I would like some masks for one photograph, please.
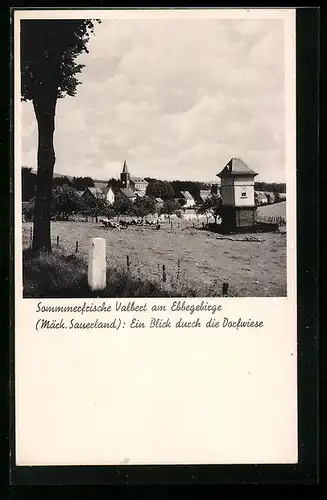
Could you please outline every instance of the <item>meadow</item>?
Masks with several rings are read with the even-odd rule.
[[[162,224],[160,231],[148,226],[135,227],[131,226],[126,229],[104,229],[100,223],[76,221],[52,222],[51,231],[54,253],[69,257],[76,256],[75,268],[87,263],[89,238],[102,237],[106,239],[108,273],[127,273],[127,255],[129,262],[129,275],[132,279],[149,283],[158,288],[158,296],[166,290],[168,295],[189,296],[221,296],[223,282],[228,283],[228,295],[235,297],[277,297],[286,296],[286,232],[234,235],[230,237],[212,233],[202,228],[202,223],[193,223],[174,219],[172,228],[168,221]],[[28,249],[30,245],[31,223],[23,223],[23,248]],[[163,266],[165,266],[166,279],[163,284]],[[76,253],[76,241],[78,246]]]
[[[257,210],[259,216],[268,217],[279,217],[286,218],[286,200],[281,202],[267,205],[259,206]]]

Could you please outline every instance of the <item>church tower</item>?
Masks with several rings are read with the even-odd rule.
[[[130,186],[130,174],[128,171],[126,160],[124,162],[122,171],[120,175],[120,179],[122,184],[123,184],[123,188],[129,188]]]

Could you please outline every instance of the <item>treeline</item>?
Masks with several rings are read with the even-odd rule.
[[[181,191],[188,191],[193,197],[197,201],[200,197],[200,190],[211,190],[212,185],[207,183],[202,182],[188,181],[164,181],[154,178],[146,177],[145,179],[149,184],[147,188],[147,195],[161,198],[164,200],[177,198],[181,198]]]
[[[200,190],[210,190],[213,194],[217,194],[217,185],[208,183],[191,181],[165,181],[149,177],[144,178],[148,183],[146,194],[151,198],[160,198],[164,201],[178,199],[182,200],[181,191],[188,191],[196,201],[200,200]],[[78,191],[84,191],[88,187],[94,187],[94,182],[92,178],[88,176],[84,177],[77,177],[69,178],[66,176],[53,177],[53,187],[66,185]],[[36,174],[28,167],[22,167],[22,201],[29,201],[35,196],[36,178]],[[277,194],[278,193],[286,193],[286,183],[279,183],[255,182],[255,190]],[[123,186],[119,179],[112,178],[108,180],[107,185],[112,187],[116,193]]]
[[[286,193],[286,183],[271,183],[263,182],[257,181],[259,182],[255,182],[255,190],[259,191],[277,193]]]
[[[84,191],[88,187],[94,187],[94,182],[92,178],[88,176],[84,177],[74,177],[70,179],[66,176],[59,176],[53,178],[53,187],[66,185],[78,191]],[[36,182],[37,177],[30,167],[22,167],[22,201],[26,202],[31,200],[35,196]]]

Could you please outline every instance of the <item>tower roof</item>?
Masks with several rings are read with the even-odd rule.
[[[128,169],[127,164],[125,159],[123,166],[122,173],[128,173]]]
[[[258,175],[258,174],[248,167],[241,159],[235,158],[231,158],[231,159],[228,163],[219,174],[216,175],[220,177],[220,178],[230,176],[254,176]]]

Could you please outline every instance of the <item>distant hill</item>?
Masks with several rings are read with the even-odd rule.
[[[57,178],[60,177],[66,177],[70,180],[71,180],[75,177],[73,176],[60,173],[54,172],[53,177]],[[93,179],[93,182],[96,184],[103,184],[107,185],[108,181],[107,180],[103,180]],[[37,172],[36,170],[32,169],[32,173],[36,174]]]

